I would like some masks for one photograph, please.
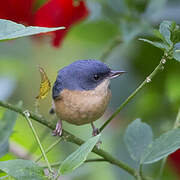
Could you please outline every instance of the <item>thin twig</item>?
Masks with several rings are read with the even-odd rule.
[[[47,150],[45,150],[45,152],[46,154],[54,148],[62,139],[60,138],[58,138],[57,141],[56,141],[51,145],[49,146]],[[42,154],[34,161],[37,162],[43,157],[43,154]]]
[[[53,172],[47,157],[42,146],[38,136],[34,127],[29,117],[30,117],[30,112],[26,110],[27,111],[22,112],[24,113],[24,117],[25,117],[32,131],[37,142],[42,153],[47,164],[48,168],[50,172]]]
[[[158,179],[161,180],[161,176],[162,177],[165,166],[167,159],[167,157],[163,158],[162,162],[161,162],[159,174]]]
[[[174,124],[174,128],[173,129],[179,128],[180,124],[180,109],[179,109],[176,119],[175,123]]]
[[[169,54],[165,55],[164,55],[159,64],[154,70],[140,85],[121,105],[115,112],[103,125],[100,129],[101,132],[112,120],[121,110],[142,88],[145,84],[149,83],[154,76],[161,70],[162,70],[167,59]],[[139,179],[139,173],[134,169],[129,166],[123,162],[113,157],[112,155],[105,151],[101,149],[97,149],[95,146],[92,151],[100,156],[105,160],[121,168],[126,171],[137,179]],[[50,128],[53,129],[55,128],[55,124],[50,121],[49,121],[42,116],[38,114],[31,112],[29,117]],[[62,137],[67,141],[74,143],[78,145],[82,145],[84,142],[83,140],[71,134],[71,133],[64,130],[63,131]],[[1,101],[0,102],[0,106],[2,106],[11,110],[15,111],[24,116],[25,116],[23,109],[5,102]],[[141,179],[145,180],[149,179],[148,177],[144,177]]]
[[[130,166],[114,157],[112,155],[105,151],[101,149],[97,149],[95,146],[92,151],[93,152],[105,159],[107,161],[121,168],[136,178],[137,178],[138,174],[135,169],[131,168]],[[29,111],[30,115],[29,119],[30,118],[48,127],[53,130],[55,127],[55,123],[54,123],[51,121],[49,121],[41,115],[33,113],[34,112],[30,112]],[[83,140],[75,136],[69,132],[65,130],[63,130],[62,138],[63,138],[67,141],[74,143],[78,145],[82,145],[84,142]],[[0,101],[0,106],[4,107],[5,108],[9,109],[18,113],[24,116],[25,116],[24,111],[22,108],[16,106],[3,101]]]
[[[139,173],[140,177],[143,177],[143,166],[144,165],[140,164],[139,169]]]
[[[160,170],[158,178],[160,180],[162,177],[166,162],[168,157],[167,157],[163,158],[163,159],[161,163]],[[180,124],[180,108],[176,117],[175,123],[174,124],[173,129],[175,129],[179,128]]]
[[[158,72],[163,69],[163,67],[166,61],[167,55],[165,57],[164,55],[159,64],[155,69],[141,84],[131,95],[127,98],[115,112],[104,124],[100,129],[101,132],[111,121],[131,99],[140,91],[143,86],[151,81],[151,80],[157,73]],[[118,166],[126,171],[137,179],[139,178],[139,173],[135,170],[123,162],[120,161],[115,158],[108,153],[100,149],[97,149],[96,146],[93,150],[93,152],[99,155],[111,163]],[[31,112],[29,117],[52,129],[56,128],[55,127],[55,124],[50,121],[49,121],[40,115],[36,114]],[[76,137],[70,133],[64,130],[63,131],[63,136],[67,141],[80,145],[84,143],[84,141]],[[7,103],[0,101],[0,105],[7,108],[17,112],[23,115],[24,117],[24,114],[21,108],[17,107]],[[146,179],[145,177],[142,179]]]
[[[93,159],[89,159],[85,161],[85,163],[96,162],[105,162],[110,163],[108,161],[102,158],[95,158]],[[53,163],[52,162],[51,167],[57,167],[58,166],[59,167],[60,166],[62,162],[55,162],[57,163]],[[47,165],[45,165],[43,166],[40,167],[47,168]]]
[[[35,141],[29,149],[27,156],[31,155],[32,154],[37,150],[38,146],[36,142]],[[48,135],[49,129],[47,128],[45,128],[42,133],[39,137],[39,138],[41,142],[41,144],[44,140],[49,134]]]
[[[150,83],[152,79],[159,71],[163,70],[164,66],[164,65],[166,62],[168,57],[164,55],[161,60],[157,67],[153,70],[151,74],[148,76],[147,77],[137,88],[138,89],[135,89],[129,97],[124,101],[123,102],[117,109],[110,117],[100,128],[100,130],[99,128],[100,132],[114,119],[125,106],[129,103],[131,99],[133,99],[136,94],[148,83]]]
[[[103,62],[107,61],[106,60],[115,48],[121,43],[122,43],[122,41],[120,37],[119,36],[115,38],[107,49],[105,49],[105,50],[102,54],[99,59]]]

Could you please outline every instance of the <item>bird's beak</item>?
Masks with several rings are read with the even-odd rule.
[[[110,79],[115,78],[121,75],[122,74],[126,73],[126,71],[115,71],[111,70],[109,75],[108,76]]]

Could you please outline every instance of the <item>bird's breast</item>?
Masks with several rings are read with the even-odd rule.
[[[73,124],[80,125],[92,122],[96,120],[102,116],[106,109],[108,104],[111,96],[111,92],[109,88],[108,89],[109,84],[109,80],[108,79],[104,81],[98,86],[93,90],[83,91],[74,91],[66,89],[65,89],[60,93],[60,97],[56,100],[54,101],[55,109],[56,113],[61,119]]]

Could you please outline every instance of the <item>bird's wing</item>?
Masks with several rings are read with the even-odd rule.
[[[58,100],[60,98],[60,94],[63,89],[62,84],[62,83],[56,80],[53,86],[52,92],[52,96],[55,101],[58,97]]]

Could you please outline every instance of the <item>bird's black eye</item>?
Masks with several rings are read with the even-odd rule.
[[[94,78],[96,81],[99,80],[100,76],[96,74],[95,73]]]

